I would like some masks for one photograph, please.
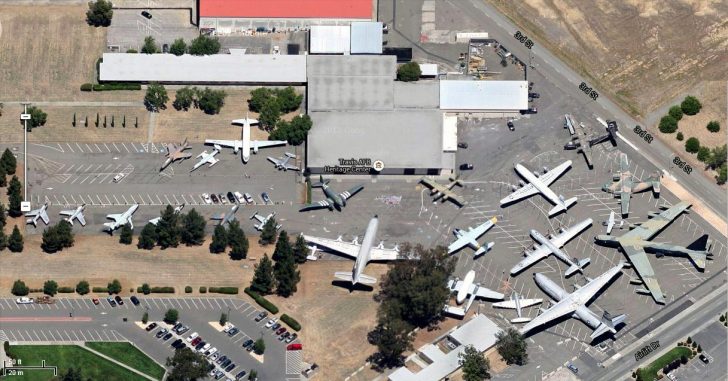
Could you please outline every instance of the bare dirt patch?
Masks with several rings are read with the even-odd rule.
[[[728,59],[728,10],[723,3],[706,0],[630,1],[620,2],[569,0],[550,1],[530,0],[519,2],[504,0],[487,0],[532,35],[537,36],[535,40],[557,54],[574,69],[594,82],[602,92],[606,92],[626,110],[637,116],[646,114],[703,80],[726,79],[725,63]]]

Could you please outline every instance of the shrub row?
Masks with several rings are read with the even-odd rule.
[[[175,288],[173,287],[151,287],[150,290],[151,293],[175,293]],[[137,287],[137,293],[143,293],[143,288],[141,287]]]
[[[267,310],[273,314],[277,314],[280,310],[275,305],[257,293],[249,288],[244,288],[244,292],[250,296],[260,305]]]
[[[75,288],[71,287],[60,287],[57,289],[58,293],[75,293]]]
[[[190,286],[186,286],[185,289],[185,293],[192,293],[192,287]]]
[[[203,293],[207,293],[207,288],[205,286],[201,286],[199,289],[199,292],[205,294]]]
[[[288,315],[287,314],[283,314],[280,319],[281,320],[288,325],[288,326],[296,331],[300,331],[301,327],[300,323]]]
[[[113,83],[95,84],[85,83],[80,86],[81,91],[103,91],[126,90],[141,90],[141,84],[137,83]]]
[[[108,293],[108,288],[106,287],[93,287],[92,290],[93,293]]]
[[[238,294],[239,292],[239,288],[237,287],[209,287],[208,290],[210,293],[231,294]]]

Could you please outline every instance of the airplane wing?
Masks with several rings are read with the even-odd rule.
[[[482,235],[487,231],[494,225],[496,221],[498,220],[494,217],[483,223],[468,233],[475,237],[479,237]]]
[[[356,258],[359,252],[360,245],[333,239],[324,238],[309,236],[304,235],[304,239],[308,242],[317,245],[353,258]],[[372,249],[372,259],[376,259],[373,256],[375,249]]]
[[[291,164],[285,164],[284,167],[289,170],[300,170],[300,168]]]
[[[167,143],[165,147],[167,152],[167,154],[171,153],[172,151],[176,149],[176,144],[172,143]]]
[[[522,270],[531,266],[537,262],[547,257],[551,253],[546,246],[541,245],[535,250],[529,253],[510,270],[512,275]]]
[[[580,304],[573,303],[571,299],[565,299],[555,304],[550,308],[536,317],[521,328],[521,333],[525,333],[537,327],[559,318],[573,313]]]
[[[500,203],[503,204],[509,203],[529,197],[538,193],[539,193],[537,189],[532,184],[528,184],[518,189],[506,197],[501,200]]]
[[[484,287],[476,286],[475,285],[471,288],[471,292],[475,291],[475,294],[477,297],[489,299],[503,299],[505,296],[501,293],[496,292]]]
[[[314,203],[306,204],[298,211],[304,211],[317,209],[326,208],[330,207],[330,203],[326,200],[322,200]]]
[[[628,214],[629,210],[629,205],[631,194],[628,192],[621,192],[620,195],[621,213],[623,216]]]
[[[46,211],[44,210],[40,213],[40,217],[46,225],[49,223],[49,218]]]
[[[643,248],[635,245],[621,244],[623,249],[638,276],[641,278],[647,290],[652,296],[657,303],[665,304],[665,299],[660,287],[653,269]]]
[[[122,216],[122,214],[110,214],[106,216],[107,219],[111,219],[117,222],[119,222]]]
[[[267,159],[268,160],[276,165],[280,165],[282,162],[282,160],[279,160],[275,158],[269,156]]]
[[[169,155],[171,156],[168,156],[174,160],[190,158],[192,155],[191,153],[183,152],[184,151],[179,151]]]
[[[656,216],[636,227],[632,230],[620,237],[620,241],[628,241],[632,239],[643,240],[649,240],[666,226],[679,216],[679,215],[692,205],[688,202],[680,202]]]
[[[85,226],[86,224],[85,218],[83,214],[84,213],[78,213],[76,216],[76,218],[82,226]]]
[[[399,258],[400,254],[397,250],[375,247],[370,250],[370,260],[384,261],[387,260],[395,260]]]
[[[452,191],[450,190],[444,189],[440,191],[449,199],[461,206],[465,203],[463,199],[458,195]]]
[[[219,160],[219,159],[214,158],[213,156],[210,156],[202,160],[204,164],[205,163],[209,163],[210,167],[220,161]]]
[[[32,210],[26,213],[25,216],[28,217],[34,217],[38,215],[40,211],[40,209],[35,209],[37,210]]]
[[[477,244],[477,241],[473,237],[470,232],[464,232],[464,235],[459,238],[448,246],[448,253],[452,253],[464,247],[469,244]]]
[[[570,227],[564,231],[558,234],[551,239],[551,242],[558,247],[562,247],[568,242],[582,231],[593,223],[592,218],[588,218]]]
[[[231,148],[238,149],[242,147],[242,140],[224,140],[206,139],[204,144],[209,144],[218,145],[222,147],[226,147]]]
[[[552,169],[545,174],[539,177],[539,178],[544,184],[548,186],[552,183],[571,166],[571,161],[567,159],[567,161]]]
[[[526,308],[538,304],[542,303],[543,299],[519,299],[519,303],[521,308]],[[509,300],[507,301],[497,302],[492,304],[493,307],[502,308],[515,309],[517,308],[515,300]]]
[[[156,226],[159,222],[161,219],[161,217],[157,217],[155,218],[148,221],[148,222]]]
[[[259,148],[269,147],[272,146],[283,145],[287,144],[287,141],[279,141],[275,140],[263,141],[259,141],[255,140],[257,141],[251,141],[251,147],[255,147],[256,146]]]
[[[73,215],[74,212],[75,214],[75,210],[64,210],[59,212],[60,215],[69,216]]]
[[[348,199],[353,196],[364,188],[364,186],[360,184],[344,192],[340,192],[339,196],[345,199]]]
[[[425,177],[424,177],[420,179],[420,182],[427,187],[431,189],[435,189],[436,190],[441,191],[446,188],[440,184],[429,179]]]

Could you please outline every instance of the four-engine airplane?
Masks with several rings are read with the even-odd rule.
[[[453,232],[456,236],[457,240],[449,245],[448,250],[448,254],[451,254],[466,246],[470,247],[475,251],[473,255],[476,257],[488,251],[494,246],[494,242],[488,242],[485,246],[481,246],[477,241],[477,239],[491,228],[497,222],[497,218],[494,217],[475,228],[470,227],[467,231],[459,229],[454,229]]]
[[[434,196],[432,201],[434,202],[441,198],[443,203],[448,200],[451,200],[461,207],[465,205],[465,202],[460,195],[455,194],[452,190],[456,185],[463,186],[463,182],[457,178],[450,178],[451,183],[444,185],[439,183],[426,177],[421,177],[420,182],[431,190],[430,196]]]
[[[549,212],[549,217],[566,210],[571,206],[577,202],[577,198],[564,199],[564,196],[557,196],[548,186],[571,167],[572,162],[568,160],[540,176],[535,172],[533,173],[520,164],[515,165],[516,171],[530,184],[522,184],[521,188],[514,187],[514,192],[500,201],[501,206],[512,203],[531,196],[535,194],[540,193],[552,203],[555,205]]]
[[[250,158],[250,153],[252,148],[253,153],[257,154],[259,149],[262,148],[287,144],[287,141],[265,141],[251,140],[251,124],[259,123],[256,119],[251,119],[247,117],[243,119],[237,119],[232,121],[233,124],[242,124],[242,140],[224,140],[206,139],[205,143],[224,147],[233,148],[233,151],[236,155],[239,150],[241,153],[243,163],[247,163]]]

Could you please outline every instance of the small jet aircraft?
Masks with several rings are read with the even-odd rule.
[[[363,274],[363,271],[369,261],[388,261],[401,259],[399,251],[397,247],[390,249],[384,248],[383,241],[376,247],[373,246],[378,228],[378,217],[376,214],[369,222],[365,232],[363,240],[360,245],[356,237],[351,243],[341,241],[341,236],[335,240],[304,235],[304,239],[309,243],[332,250],[347,256],[355,258],[355,262],[351,272],[335,272],[334,276],[338,279],[350,282],[354,285],[359,283],[366,284],[373,284],[377,282],[376,278]]]
[[[595,239],[596,243],[603,245],[621,248],[639,277],[630,279],[631,284],[644,284],[645,288],[636,289],[636,293],[651,295],[657,304],[665,304],[665,299],[647,256],[647,252],[654,253],[659,257],[664,255],[677,256],[688,256],[699,271],[704,271],[707,259],[711,259],[712,255],[711,250],[712,242],[707,234],[702,236],[687,247],[664,243],[650,242],[650,240],[692,205],[688,202],[681,202],[670,207],[660,206],[664,211],[658,214],[653,212],[648,213],[649,220],[642,223],[630,225],[631,230],[619,237],[608,235],[598,235]]]
[[[569,160],[548,171],[544,167],[544,174],[540,176],[534,171],[533,173],[520,164],[515,165],[516,170],[529,184],[524,184],[521,180],[521,188],[517,188],[513,186],[514,192],[500,201],[501,206],[512,203],[531,196],[537,193],[541,193],[546,198],[555,206],[549,212],[550,217],[562,211],[566,211],[571,206],[577,202],[577,198],[564,199],[561,195],[557,196],[549,187],[555,180],[570,168],[572,162]]]
[[[122,226],[128,223],[133,230],[133,225],[132,216],[140,206],[138,204],[134,204],[126,211],[120,214],[110,214],[105,217],[115,221],[104,223],[104,230],[108,231],[112,235],[113,231]]]
[[[611,234],[611,232],[615,226],[620,229],[621,229],[624,224],[624,220],[620,220],[618,225],[617,223],[616,223],[614,211],[610,211],[610,213],[609,218],[605,221],[603,221],[601,225],[606,226],[606,234]]]
[[[594,339],[608,332],[615,334],[619,325],[624,322],[626,318],[624,314],[612,317],[606,310],[601,318],[589,309],[586,305],[624,268],[624,261],[620,263],[595,279],[588,279],[588,283],[583,286],[575,285],[576,289],[572,294],[567,292],[543,274],[539,273],[534,273],[534,279],[538,286],[551,298],[555,301],[553,305],[521,328],[520,333],[524,334],[538,327],[565,316],[571,316],[581,320],[594,330],[590,337]]]
[[[178,214],[182,211],[185,206],[185,203],[182,204],[174,208],[174,214]],[[148,222],[156,226],[159,222],[161,220],[161,216],[150,220]]]
[[[33,224],[35,228],[37,224],[38,219],[41,219],[47,226],[49,223],[49,218],[47,214],[47,209],[49,205],[47,201],[39,208],[31,211],[25,214],[26,217],[31,217],[26,220],[26,224]]]
[[[209,168],[218,162],[220,160],[213,157],[221,151],[221,147],[219,145],[215,145],[213,151],[209,153],[205,150],[203,152],[196,156],[196,158],[201,158],[193,167],[190,172],[194,171],[204,164],[209,163]]]
[[[515,324],[522,323],[526,323],[532,320],[530,319],[532,318],[522,317],[522,309],[528,307],[538,304],[542,303],[543,299],[529,299],[521,298],[517,292],[513,292],[510,297],[510,300],[506,301],[493,303],[492,306],[497,308],[516,309],[517,313],[517,318],[510,319],[510,322]]]
[[[249,162],[251,147],[254,154],[257,154],[259,149],[262,148],[287,144],[287,141],[261,141],[255,140],[251,141],[251,124],[257,124],[257,120],[248,118],[246,114],[246,118],[233,120],[231,124],[242,124],[242,140],[219,140],[209,139],[205,140],[205,144],[212,144],[230,148],[233,148],[233,151],[236,155],[239,150],[241,153],[243,163]]]
[[[504,295],[481,286],[478,284],[474,284],[475,274],[475,270],[470,270],[462,281],[456,278],[456,279],[448,281],[448,287],[452,293],[456,293],[456,301],[458,305],[462,304],[469,295],[468,302],[464,308],[451,306],[446,304],[443,308],[443,311],[450,314],[462,317],[466,314],[476,297],[495,300],[502,300]]]
[[[456,204],[461,207],[466,204],[463,199],[452,191],[452,190],[456,185],[463,186],[463,182],[457,178],[450,178],[450,183],[446,185],[441,184],[426,177],[421,177],[420,182],[431,190],[430,196],[434,196],[432,201],[434,202],[441,198],[443,203],[448,200],[452,200]]]
[[[648,177],[647,181],[637,181],[629,169],[629,162],[626,153],[620,153],[620,171],[613,175],[613,182],[605,184],[601,187],[603,191],[614,194],[614,196],[619,198],[621,206],[621,213],[623,217],[629,214],[629,203],[632,193],[638,193],[652,188],[654,194],[659,197],[660,189],[660,174],[657,172]]]
[[[85,203],[72,210],[65,210],[60,212],[61,215],[67,216],[66,221],[73,225],[73,219],[77,219],[82,226],[86,226],[86,223],[83,212],[85,208]]]
[[[337,194],[332,188],[328,186],[330,180],[324,180],[321,174],[319,182],[310,185],[313,187],[321,187],[327,199],[320,201],[304,205],[299,211],[300,212],[316,209],[327,208],[332,211],[335,209],[339,211],[346,206],[346,201],[364,188],[364,184],[360,184],[347,191],[343,192]]]
[[[592,219],[588,218],[567,229],[561,229],[560,233],[554,236],[545,237],[536,230],[531,230],[530,235],[539,243],[534,245],[534,250],[524,252],[525,258],[515,265],[510,271],[510,275],[515,275],[539,261],[547,257],[552,254],[570,266],[566,271],[565,276],[567,277],[578,271],[582,271],[585,266],[590,263],[590,258],[586,258],[581,260],[571,258],[560,249],[569,241],[593,223]]]
[[[235,214],[239,208],[239,204],[238,206],[237,204],[232,206],[230,210],[226,213],[220,213],[212,216],[211,219],[215,220],[219,220],[218,225],[222,225],[226,223],[230,223],[234,218],[235,220]]]
[[[494,246],[494,242],[488,242],[485,246],[481,246],[477,241],[477,239],[491,228],[497,222],[497,218],[494,217],[475,228],[470,227],[467,231],[459,229],[454,229],[453,232],[457,238],[457,240],[449,245],[448,250],[448,254],[451,254],[466,246],[470,247],[475,251],[473,255],[476,257],[488,251]]]
[[[174,143],[170,143],[166,145],[167,154],[166,155],[167,160],[161,165],[160,171],[164,170],[169,164],[175,161],[187,159],[191,157],[191,153],[185,153],[184,151],[190,148],[186,138],[183,142],[178,145]]]
[[[300,171],[300,168],[289,163],[290,159],[295,159],[296,155],[286,152],[284,158],[276,158],[268,156],[267,159],[274,164],[277,169],[286,171],[291,170]]]
[[[274,212],[266,216],[259,215],[257,211],[249,218],[252,219],[250,220],[255,219],[259,221],[259,224],[254,224],[254,226],[257,230],[262,231],[265,225],[270,219],[274,217],[276,213]],[[276,230],[280,229],[283,226],[279,224],[276,225]]]

